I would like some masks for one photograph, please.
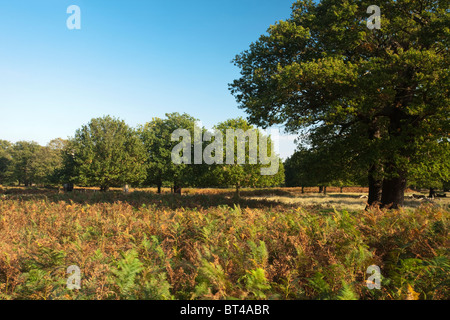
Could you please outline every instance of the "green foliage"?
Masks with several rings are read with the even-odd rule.
[[[39,269],[33,269],[23,274],[24,283],[20,287],[19,289],[24,299],[32,297],[39,299],[45,299],[53,289],[54,283],[52,278],[49,273]]]
[[[269,291],[271,287],[268,282],[265,275],[265,270],[261,268],[257,268],[257,269],[249,271],[245,278],[245,282],[246,288],[250,293],[254,295],[256,299],[265,299],[266,297],[265,291]]]
[[[249,241],[250,253],[250,261],[252,261],[255,267],[265,267],[267,263],[268,257],[268,253],[267,248],[264,242],[262,240],[258,246],[254,241]]]
[[[337,297],[337,300],[358,300],[358,296],[354,291],[351,286],[346,283],[343,283],[343,285]]]
[[[50,185],[58,182],[58,172],[62,166],[62,157],[61,150],[66,141],[61,139],[54,139],[45,147],[41,146],[34,142],[20,141],[14,144],[4,141],[0,141],[0,183],[14,184],[15,183],[22,184],[26,186],[39,185]]]
[[[145,150],[135,131],[126,125],[123,121],[106,116],[102,118],[92,119],[88,125],[84,125],[81,129],[78,129],[70,145],[76,179],[79,184],[90,186],[99,186],[105,191],[111,187],[122,186],[126,184],[138,184],[145,179],[146,174],[145,159],[146,161]]]
[[[346,157],[341,157],[342,153],[342,147],[335,150],[329,148],[325,148],[323,143],[321,148],[308,149],[300,147],[294,154],[285,161],[286,186],[291,187],[298,187],[331,186],[342,187],[356,185],[360,185],[360,182],[365,178],[362,170],[356,171],[352,169],[350,163],[345,162]]]
[[[47,146],[41,147],[35,155],[36,162],[33,167],[37,181],[47,184],[56,184],[60,182],[59,175],[58,177],[60,171],[63,166],[63,157],[62,153],[68,141],[59,138],[53,140],[49,142]]]
[[[450,174],[448,133],[450,129],[449,102],[449,56],[447,52],[450,37],[448,11],[448,1],[419,2],[406,0],[398,1],[387,0],[377,2],[382,11],[382,30],[369,30],[364,22],[368,18],[366,10],[373,3],[369,1],[343,1],[331,0],[319,1],[300,0],[293,5],[291,17],[274,25],[245,51],[234,58],[235,65],[241,69],[241,77],[231,84],[230,88],[241,108],[248,112],[251,123],[260,126],[284,124],[289,132],[308,131],[310,147],[332,155],[326,159],[338,158],[346,160],[338,166],[357,171],[375,168],[371,175],[385,180],[382,201],[385,206],[391,202],[402,205],[404,187],[400,187],[405,179],[449,180]],[[341,170],[330,170],[328,162],[325,170],[336,174]]]
[[[196,179],[202,175],[194,174],[195,166],[183,164],[179,165],[174,164],[172,160],[172,150],[179,142],[171,140],[172,133],[179,129],[185,129],[190,133],[192,140],[191,142],[182,141],[192,146],[193,144],[194,131],[196,119],[187,114],[171,113],[167,113],[165,119],[155,118],[138,129],[139,136],[144,145],[148,155],[147,160],[148,169],[147,170],[147,178],[144,184],[148,186],[153,185],[161,187],[165,181],[170,182],[172,186],[192,186],[196,185]]]
[[[111,270],[112,276],[110,280],[113,285],[118,288],[118,293],[121,299],[144,300],[170,300],[174,298],[171,292],[172,285],[168,282],[166,273],[160,268],[155,267],[157,263],[151,262],[149,266],[145,260],[140,261],[138,252],[134,249],[121,253],[122,259],[117,262],[117,266]],[[154,248],[159,248],[158,254],[160,258],[164,258],[164,254],[157,244],[151,246],[145,238],[142,244]]]
[[[139,274],[144,270],[142,262],[138,258],[138,254],[136,250],[131,250],[121,254],[122,258],[117,264],[117,268],[113,269],[112,272],[114,276],[114,283],[119,287],[121,296],[133,299],[137,285],[136,281]],[[153,292],[150,289],[149,293]]]
[[[60,184],[70,182],[70,174],[64,175],[65,161],[65,154],[68,149],[69,141],[59,138],[51,140],[47,145],[46,149],[47,154],[46,175],[48,182],[52,184]]]
[[[261,131],[253,127],[244,118],[230,119],[216,125],[214,129],[221,132],[224,140],[222,164],[214,165],[213,174],[215,178],[215,184],[223,186],[234,186],[236,189],[236,195],[239,196],[239,192],[242,187],[259,187],[280,186],[284,181],[284,167],[278,156],[272,154],[272,146],[273,142],[270,137],[265,137]],[[232,141],[231,137],[227,138],[227,129],[237,130],[241,130],[244,132],[254,132],[256,139],[256,149],[259,160],[256,164],[250,163],[250,144],[251,138],[248,136],[240,143],[236,136],[233,138],[234,148],[234,157],[232,160],[233,164],[228,164],[229,160],[226,153],[226,140]],[[261,142],[263,138],[267,138],[267,156],[273,161],[278,162],[278,170],[272,174],[268,175],[263,175],[261,169],[269,167],[270,165],[261,164],[261,154],[262,150],[260,150]],[[239,155],[238,150],[240,144],[244,142],[244,156],[238,160]],[[241,160],[245,164],[238,164]]]
[[[195,289],[196,296],[211,295],[209,294],[224,296],[228,296],[227,292],[231,288],[231,284],[227,277],[226,273],[220,264],[215,263],[211,262],[206,259],[202,259],[202,265],[199,270],[199,274],[197,279],[198,283]]]
[[[20,184],[23,184],[26,186],[31,186],[33,182],[36,182],[36,174],[35,170],[37,166],[36,162],[38,153],[41,147],[37,143],[33,142],[19,141],[13,145],[11,152],[12,159],[11,168],[11,181],[18,181],[20,186]]]
[[[7,141],[3,140],[0,140],[0,185],[6,183],[4,182],[8,182],[8,170],[10,166],[12,161],[11,150],[11,143]]]
[[[450,280],[449,276],[450,272],[450,261],[448,256],[437,256],[430,260],[425,260],[414,258],[408,258],[399,260],[397,265],[392,266],[391,279],[390,285],[400,288],[396,293],[396,298],[406,298],[408,292],[408,288],[414,288],[415,292],[419,295],[418,298],[427,299],[434,299],[437,290],[448,290],[450,287]]]
[[[149,300],[172,300],[173,296],[171,293],[171,288],[172,288],[171,284],[167,281],[167,277],[165,273],[160,273],[158,274],[149,274],[147,278],[144,279],[144,282],[141,295],[142,299]]]
[[[308,281],[308,286],[312,288],[314,291],[317,299],[320,299],[329,298],[331,290],[330,286],[325,279],[325,275],[320,272],[316,272],[313,277],[311,277]]]

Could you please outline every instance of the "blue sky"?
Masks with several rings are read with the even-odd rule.
[[[109,114],[124,120],[133,127],[170,112],[185,112],[197,118],[208,128],[227,119],[245,115],[244,111],[237,108],[237,104],[228,89],[228,83],[239,77],[239,71],[231,62],[235,55],[243,51],[275,22],[289,17],[293,0],[192,0],[188,1],[120,0],[107,1],[103,0],[16,0],[0,2],[0,138],[11,141],[32,140],[44,145],[54,138],[74,136],[74,131],[93,118]],[[78,5],[81,10],[81,30],[70,30],[66,27],[67,9],[71,5]],[[294,146],[290,139],[284,138],[280,144],[280,154],[284,158],[293,152]]]

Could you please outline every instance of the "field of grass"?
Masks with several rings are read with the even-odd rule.
[[[303,194],[297,189],[285,189],[285,194],[271,194],[252,196],[248,197],[248,199],[263,199],[269,201],[302,206],[320,206],[324,208],[331,208],[344,209],[352,211],[364,210],[367,205],[367,191],[362,188],[347,188],[346,192],[340,193],[339,191],[335,190],[326,194],[320,194],[311,190],[310,192]],[[422,199],[416,199],[412,198],[413,194],[428,196],[428,192],[419,192],[411,190],[407,190],[405,194],[405,200],[404,209],[416,209],[425,203],[432,203],[436,206],[439,206],[447,210],[450,210],[450,197],[442,198],[436,198],[432,200]]]
[[[64,194],[55,190],[37,189],[3,188],[0,192],[0,299],[245,299],[448,299],[450,294],[449,225],[450,212],[448,202],[418,203],[399,211],[379,210],[363,211],[365,199],[359,198],[366,190],[344,190],[343,195],[332,189],[327,196],[319,195],[310,190],[305,195],[296,189],[242,190],[242,200],[235,204],[232,190],[204,189],[186,189],[181,197],[166,192],[158,196],[154,190],[139,190],[126,194],[116,190],[106,193],[89,190]],[[380,266],[382,275],[381,290],[369,290],[366,286],[367,268],[372,265]],[[67,290],[67,266],[76,265],[81,269],[81,290]]]

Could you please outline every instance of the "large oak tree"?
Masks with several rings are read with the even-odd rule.
[[[376,1],[381,10],[381,29],[370,30],[365,23],[368,17],[367,8],[375,3],[371,1],[356,1],[324,0],[319,3],[308,0],[302,0],[293,4],[291,17],[285,21],[279,21],[245,51],[238,55],[233,62],[241,69],[241,77],[231,84],[230,88],[240,105],[249,115],[250,122],[263,127],[275,124],[284,124],[288,131],[295,132],[306,127],[316,138],[316,146],[320,145],[319,133],[325,132],[330,141],[344,141],[348,148],[345,154],[352,154],[361,160],[367,168],[370,191],[369,199],[370,205],[381,202],[383,206],[391,205],[395,208],[402,205],[408,178],[413,175],[435,175],[429,172],[438,170],[441,177],[448,180],[450,174],[448,159],[450,122],[449,93],[449,63],[448,44],[450,37],[449,1],[391,0]]]

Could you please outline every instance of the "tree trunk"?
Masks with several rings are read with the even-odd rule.
[[[343,188],[345,187],[340,187],[340,193],[343,193]]]
[[[430,188],[429,191],[429,198],[435,198],[436,196],[435,188]]]
[[[405,112],[407,106],[409,106],[414,96],[414,91],[417,84],[408,81],[398,88],[389,116],[389,124],[388,128],[389,136],[393,143],[397,145],[397,149],[393,149],[388,155],[388,159],[384,168],[389,178],[385,178],[383,182],[382,199],[382,207],[389,207],[395,210],[404,205],[404,195],[407,183],[407,173],[394,160],[397,155],[407,160],[413,151],[409,147],[411,141],[408,136],[404,137],[404,128],[414,124],[415,118]],[[412,79],[414,72],[411,66],[401,71],[406,79]]]
[[[235,197],[238,201],[240,198],[240,186],[238,183],[236,186]]]
[[[388,208],[397,209],[404,205],[404,195],[406,187],[406,178],[404,173],[400,173],[398,177],[388,178],[384,179],[383,183],[382,196],[381,204],[383,208]]]
[[[101,192],[105,192],[109,191],[109,187],[107,186],[101,186],[100,189]]]
[[[324,186],[323,189],[324,196],[325,195],[327,194],[327,186]]]
[[[178,194],[181,195],[182,193],[182,188],[180,186],[176,185],[175,184],[173,188],[174,190],[174,194]]]
[[[157,193],[160,194],[162,193],[162,186],[163,185],[159,184],[157,186]]]
[[[323,193],[323,191],[324,187],[323,186],[319,186],[319,193]]]
[[[380,160],[376,160],[371,166],[368,173],[369,194],[368,197],[368,207],[377,207],[381,204],[383,183],[382,174],[383,168],[381,164]],[[381,132],[377,117],[370,122],[368,131],[369,139],[373,142],[375,142],[381,138]]]
[[[375,164],[370,168],[368,176],[369,188],[368,203],[368,207],[375,207],[379,206],[382,200],[383,180],[381,179],[376,177],[377,174],[379,170],[379,165]]]
[[[304,194],[305,192],[304,191],[304,187],[302,185],[301,189],[301,193]]]

